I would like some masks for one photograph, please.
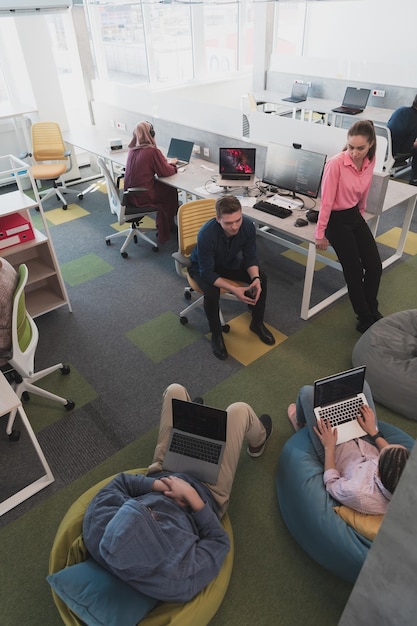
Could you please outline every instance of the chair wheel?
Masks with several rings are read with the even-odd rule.
[[[63,210],[67,210],[68,209],[68,205],[64,204],[66,205],[63,205],[62,209],[63,207]]]
[[[121,256],[124,258],[128,258],[128,253],[126,252],[121,252]]]
[[[190,291],[185,291],[184,294],[184,298],[189,301],[190,299],[191,301],[192,296]]]
[[[28,402],[30,400],[30,396],[28,392],[26,391],[25,390],[22,394],[22,399],[26,402]]]
[[[230,325],[228,324],[224,324],[226,325],[222,326],[222,332],[227,333],[229,333],[230,329]]]
[[[19,440],[20,438],[20,431],[18,430],[12,430],[12,431],[8,436],[9,441],[11,442],[15,442]]]
[[[107,246],[110,246],[111,245],[111,241],[107,239],[105,241]]]
[[[81,200],[82,200],[84,196],[83,193],[79,193],[77,197]]]
[[[180,318],[180,322],[182,325],[186,325],[188,322],[188,318],[185,316],[181,316]]]
[[[67,375],[69,374],[71,370],[70,371],[70,366],[66,364],[67,365],[63,365],[62,369],[61,367],[60,370],[62,375]]]
[[[75,402],[70,399],[67,399],[67,401],[65,405],[64,405],[66,410],[68,411],[72,410],[75,406]]]
[[[154,246],[152,249],[153,252],[159,252],[159,248],[158,246]]]

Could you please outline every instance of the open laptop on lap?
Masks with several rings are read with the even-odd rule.
[[[341,106],[336,108],[332,109],[333,112],[343,113],[353,115],[358,114],[363,112],[367,105],[370,93],[370,89],[357,88],[353,87],[347,87],[345,93],[342,104]]]
[[[305,83],[293,83],[292,89],[291,96],[281,99],[284,101],[295,103],[306,101],[309,89],[309,85]]]
[[[172,403],[173,426],[168,447],[163,462],[163,469],[173,472],[182,472],[187,473],[199,480],[212,484],[216,484],[226,443],[227,411],[173,398]]]
[[[357,420],[360,406],[367,403],[363,390],[366,366],[362,366],[314,381],[314,411],[317,421],[321,419],[328,419],[333,427],[337,427],[337,445],[355,438],[361,437],[367,434]]]
[[[187,165],[190,161],[194,144],[194,142],[192,142],[175,138],[172,138],[168,150],[167,154],[167,158],[174,158],[178,159],[177,164],[176,162],[177,167],[181,167]]]

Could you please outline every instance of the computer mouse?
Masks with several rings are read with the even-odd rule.
[[[308,225],[308,221],[306,219],[302,218],[297,218],[294,223],[294,226],[298,227],[302,227]]]

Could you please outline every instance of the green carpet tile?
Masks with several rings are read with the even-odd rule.
[[[62,274],[64,279],[69,285],[74,286],[79,285],[97,277],[112,271],[113,267],[95,254],[88,254],[73,261],[63,264],[61,268]]]

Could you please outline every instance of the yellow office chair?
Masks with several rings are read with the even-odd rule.
[[[197,242],[198,233],[202,226],[209,220],[216,216],[215,205],[215,199],[202,199],[200,200],[191,201],[180,206],[177,216],[179,251],[172,254],[175,261],[175,267],[178,275],[185,278],[188,282],[189,286],[184,288],[184,296],[186,300],[191,300],[193,292],[201,294],[199,298],[190,304],[180,312],[180,322],[184,325],[188,323],[187,314],[195,308],[204,304],[204,295],[196,282],[188,273],[187,269],[190,264],[190,259],[191,253]],[[237,301],[237,298],[227,290],[221,289],[221,298],[231,300]],[[223,332],[228,332],[230,329],[229,325],[225,323],[223,315],[220,309],[219,314]],[[237,285],[242,285],[242,283],[230,281]]]
[[[34,163],[30,168],[33,178],[37,181],[53,181],[53,187],[39,192],[41,199],[45,200],[54,195],[62,202],[64,211],[68,208],[67,202],[62,193],[75,193],[80,200],[83,198],[83,192],[75,189],[69,189],[62,180],[61,178],[64,173],[70,170],[72,166],[71,151],[66,149],[59,125],[54,122],[40,122],[32,124],[32,152],[22,156],[22,158],[33,157]]]
[[[125,241],[120,250],[121,255],[124,259],[128,257],[126,249],[132,240],[137,243],[139,237],[151,244],[154,252],[158,252],[159,248],[140,228],[141,221],[150,213],[155,213],[156,209],[152,207],[129,207],[128,202],[129,194],[145,192],[145,188],[130,188],[122,192],[122,200],[120,200],[119,192],[103,158],[98,156],[97,161],[101,169],[106,181],[108,197],[111,212],[117,215],[119,226],[129,222],[131,228],[117,232],[106,237],[106,243],[109,247],[113,239],[120,237],[125,237]]]
[[[26,310],[24,289],[28,278],[28,267],[23,263],[19,267],[19,278],[13,300],[12,325],[12,353],[0,355],[8,360],[8,364],[12,369],[4,373],[15,388],[15,392],[19,399],[28,400],[30,393],[58,402],[64,406],[67,411],[74,408],[75,404],[72,400],[63,398],[36,386],[36,382],[55,371],[60,370],[63,375],[70,374],[70,366],[60,363],[37,372],[34,371],[34,360],[39,337],[38,330],[33,320]],[[6,432],[12,442],[19,439],[20,435],[19,431],[13,430],[13,426],[17,410],[16,408],[9,416]]]

